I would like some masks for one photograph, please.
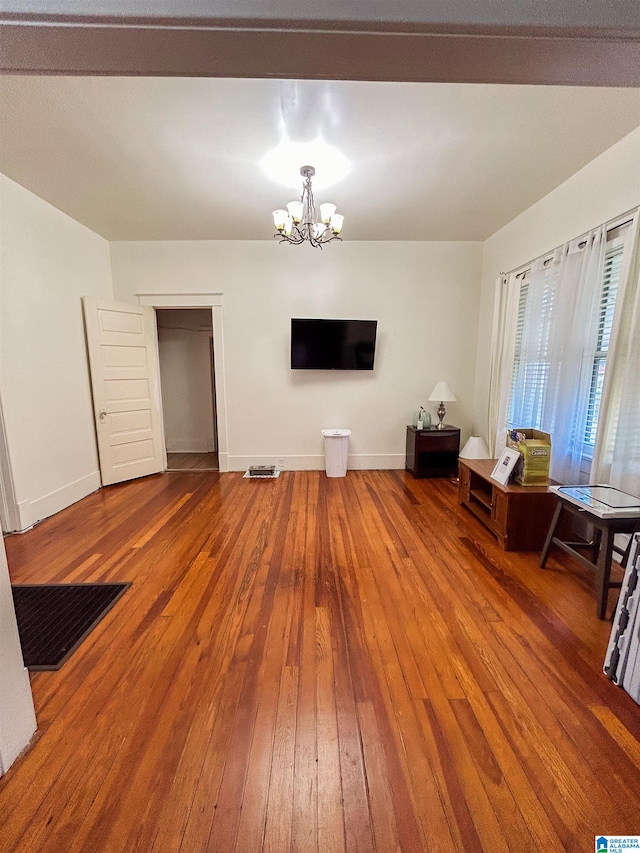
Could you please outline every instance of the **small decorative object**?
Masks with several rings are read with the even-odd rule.
[[[516,465],[520,458],[519,452],[509,448],[505,448],[497,462],[491,474],[491,478],[504,485],[506,486]]]
[[[425,410],[421,405],[415,420],[416,429],[420,430],[429,428],[431,424],[431,417],[430,413]]]
[[[446,412],[444,402],[453,402],[457,401],[457,397],[449,385],[446,381],[438,381],[428,399],[433,402],[439,401],[439,406],[437,411],[439,422],[435,427],[440,430],[446,428],[443,422]]]
[[[462,459],[488,459],[490,457],[487,445],[484,439],[480,436],[476,435],[472,435],[467,441],[459,455]]]
[[[273,212],[274,223],[281,241],[298,245],[306,241],[315,247],[321,248],[326,243],[336,240],[342,240],[339,236],[342,229],[344,217],[336,212],[336,206],[329,203],[320,204],[320,217],[317,213],[312,190],[311,179],[315,173],[315,167],[307,165],[301,167],[300,173],[304,179],[300,201],[292,201],[287,204],[287,210],[281,209]]]

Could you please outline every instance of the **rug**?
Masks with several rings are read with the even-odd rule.
[[[130,582],[111,584],[68,584],[12,585],[12,590],[19,634],[25,666],[31,671],[58,670],[66,661],[130,586]]]

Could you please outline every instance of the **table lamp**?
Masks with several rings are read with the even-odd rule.
[[[489,459],[490,456],[486,442],[480,435],[472,435],[468,440],[459,454],[460,458],[469,459]]]
[[[439,405],[437,412],[439,422],[435,429],[444,429],[443,419],[447,413],[443,402],[450,402],[457,401],[457,398],[449,385],[446,381],[438,381],[431,394],[428,399],[433,402],[439,401]]]

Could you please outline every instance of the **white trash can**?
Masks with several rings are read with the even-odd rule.
[[[352,430],[344,429],[326,429],[321,431],[325,441],[325,449],[326,473],[328,477],[346,477],[349,439]]]

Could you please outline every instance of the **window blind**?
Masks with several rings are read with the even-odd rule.
[[[599,307],[596,349],[594,355],[585,436],[585,445],[592,449],[595,443],[606,364],[615,307],[622,264],[623,247],[619,246],[606,252]]]
[[[549,360],[548,356],[553,312],[556,296],[557,275],[553,266],[545,267],[542,287],[536,295],[534,305],[531,296],[529,283],[530,271],[526,272],[521,279],[516,331],[514,362],[508,418],[508,428],[523,427],[540,428],[545,390],[549,373]],[[538,312],[541,322],[535,324],[535,333],[528,311]]]
[[[550,266],[545,272],[544,281],[541,294],[537,298],[536,311],[542,312],[542,322],[534,339],[529,339],[527,333],[528,311],[532,310],[529,284],[530,270],[521,275],[511,393],[508,414],[508,428],[525,427],[541,428],[544,394],[549,374],[548,348],[555,300],[557,279]],[[606,252],[602,277],[598,315],[597,341],[593,361],[586,427],[584,437],[585,455],[590,456],[595,443],[606,364],[621,269],[624,244],[615,239],[615,245]]]

